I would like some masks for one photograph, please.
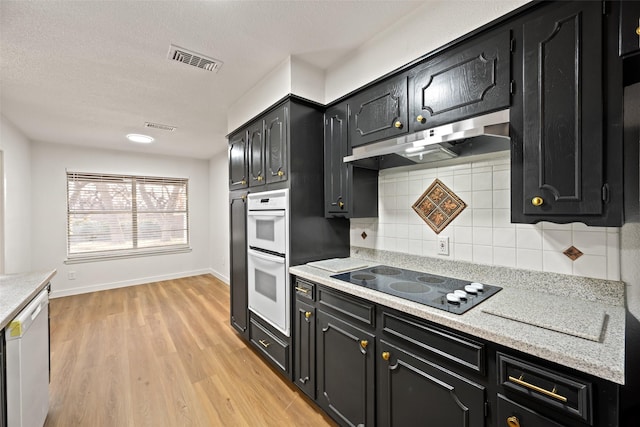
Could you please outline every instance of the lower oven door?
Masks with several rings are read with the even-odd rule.
[[[277,256],[249,249],[248,254],[248,308],[288,337],[290,333],[290,304],[289,277],[284,257]]]

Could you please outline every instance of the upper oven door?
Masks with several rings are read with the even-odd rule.
[[[284,255],[286,253],[287,239],[287,231],[285,210],[275,210],[273,211],[249,211],[247,227],[248,233],[248,246],[251,248],[256,248]]]

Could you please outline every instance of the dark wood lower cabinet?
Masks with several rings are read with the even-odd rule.
[[[317,371],[318,391],[317,402],[328,414],[342,425],[351,426],[374,426],[375,420],[375,366],[374,362],[375,340],[374,335],[335,317],[321,310],[317,310]]]
[[[440,366],[408,349],[380,340],[379,350],[380,356],[378,363],[378,426],[404,426],[423,425],[449,427],[464,427],[485,426],[485,387],[475,383],[446,368]]]
[[[294,371],[294,380],[297,386],[313,399],[316,397],[315,364],[315,357],[316,353],[315,340],[316,331],[315,324],[315,309],[312,305],[296,299],[295,308],[295,340]]]

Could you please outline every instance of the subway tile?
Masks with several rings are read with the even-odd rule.
[[[446,186],[451,189],[453,188],[454,183],[454,179],[453,175],[440,175],[439,173],[438,178],[438,179]]]
[[[394,182],[383,182],[383,183],[380,189],[382,194],[385,196],[389,196],[397,194],[396,193],[396,183]]]
[[[423,256],[434,257],[438,256],[437,255],[437,248],[436,241],[434,240],[432,241],[423,241]]]
[[[423,241],[421,240],[413,239],[409,239],[408,242],[408,253],[413,255],[417,255],[421,256],[422,255],[422,251]]]
[[[511,223],[511,213],[509,209],[492,209],[493,215],[493,227],[498,228],[513,228],[515,231],[515,225]]]
[[[422,240],[422,238],[423,226],[418,224],[418,225],[409,224],[408,227],[408,235],[409,239],[413,239]]]
[[[516,228],[516,247],[519,249],[527,249],[542,250],[542,234],[540,230],[532,229],[528,229]]]
[[[502,170],[496,171],[494,167],[493,178],[492,190],[509,189],[510,187],[510,170]]]
[[[496,209],[511,209],[511,195],[509,190],[500,189],[502,190],[493,190],[493,202],[492,207]]]
[[[409,237],[409,228],[407,224],[405,223],[398,223],[396,226],[396,237],[400,239],[408,239]]]
[[[593,255],[589,255],[585,254],[573,262],[573,274],[575,275],[593,278],[603,279],[607,279],[607,262],[605,256]]]
[[[405,238],[399,238],[397,239],[396,240],[396,247],[395,251],[398,252],[405,253],[409,253],[409,240]]]
[[[396,195],[401,196],[407,196],[409,193],[409,184],[408,179],[403,179],[396,182]]]
[[[455,259],[459,261],[464,261],[473,262],[473,245],[460,243],[456,243],[453,245],[455,249]]]
[[[572,229],[572,225],[571,223],[565,224],[558,224],[550,222],[543,222],[545,221],[538,223],[542,225],[543,230],[552,230],[567,231],[571,231]]]
[[[473,244],[473,262],[481,264],[486,264],[490,265],[493,264],[493,249],[491,246],[483,245],[479,245]]]
[[[549,250],[543,250],[543,271],[548,272],[564,274],[572,274],[572,265],[573,261],[569,258],[565,256],[562,252],[553,251]]]
[[[577,223],[572,223],[572,229],[575,231],[597,232],[606,232],[608,228],[604,227],[598,227],[588,226],[582,223],[581,223],[575,222]]]
[[[489,227],[473,227],[473,242],[474,246],[479,245],[489,246],[493,245],[493,229]],[[475,254],[474,257],[475,260]]]
[[[426,189],[422,184],[422,180],[417,180],[413,179],[408,181],[408,195],[413,204],[416,200],[423,194]]]
[[[607,233],[607,280],[615,280],[617,281],[621,279],[620,242],[620,237],[618,233]]]
[[[471,191],[472,189],[471,178],[471,174],[465,174],[463,175],[455,175],[453,181],[453,185],[452,190],[457,193],[461,191]]]
[[[395,253],[397,246],[397,239],[394,237],[385,237],[383,240],[384,246],[384,250],[389,251],[394,251]]]
[[[422,240],[428,242],[434,242],[437,240],[437,236],[435,232],[429,227],[425,224],[423,230],[422,236]]]
[[[493,261],[494,265],[504,266],[509,267],[516,267],[516,249],[511,247],[493,247]]]
[[[472,201],[473,193],[474,192],[468,191],[461,191],[459,192],[455,192],[458,197],[467,205],[467,210],[469,209]]]
[[[516,267],[519,268],[538,271],[542,271],[543,264],[542,263],[542,250],[524,249],[520,249],[519,247],[516,251]]]
[[[493,243],[494,247],[515,248],[516,246],[516,232],[515,228],[511,227],[512,228],[493,228]]]
[[[573,244],[571,231],[557,230],[544,230],[543,228],[542,241],[543,247],[542,245],[543,250],[547,251],[551,251],[562,252],[568,248]]]
[[[411,208],[413,202],[410,202],[409,197],[408,195],[398,195],[396,198],[396,209],[406,209],[404,210]]]
[[[454,238],[456,243],[473,244],[473,227],[468,227],[456,226],[454,229]]]
[[[467,207],[453,220],[451,224],[457,226],[467,226],[471,227],[473,224],[473,212],[474,210],[468,207]]]
[[[473,227],[493,227],[493,213],[491,209],[473,209]]]
[[[472,187],[473,191],[492,190],[492,172],[485,172],[479,173],[474,170],[472,177]]]
[[[601,255],[605,256],[607,253],[607,233],[604,231],[597,232],[577,231],[573,231],[573,245],[585,254],[592,255]]]

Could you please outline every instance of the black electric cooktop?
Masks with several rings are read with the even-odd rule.
[[[382,265],[376,266],[330,276],[333,278],[406,299],[457,314],[463,313],[490,297],[502,289],[501,287],[456,279],[420,272]]]

